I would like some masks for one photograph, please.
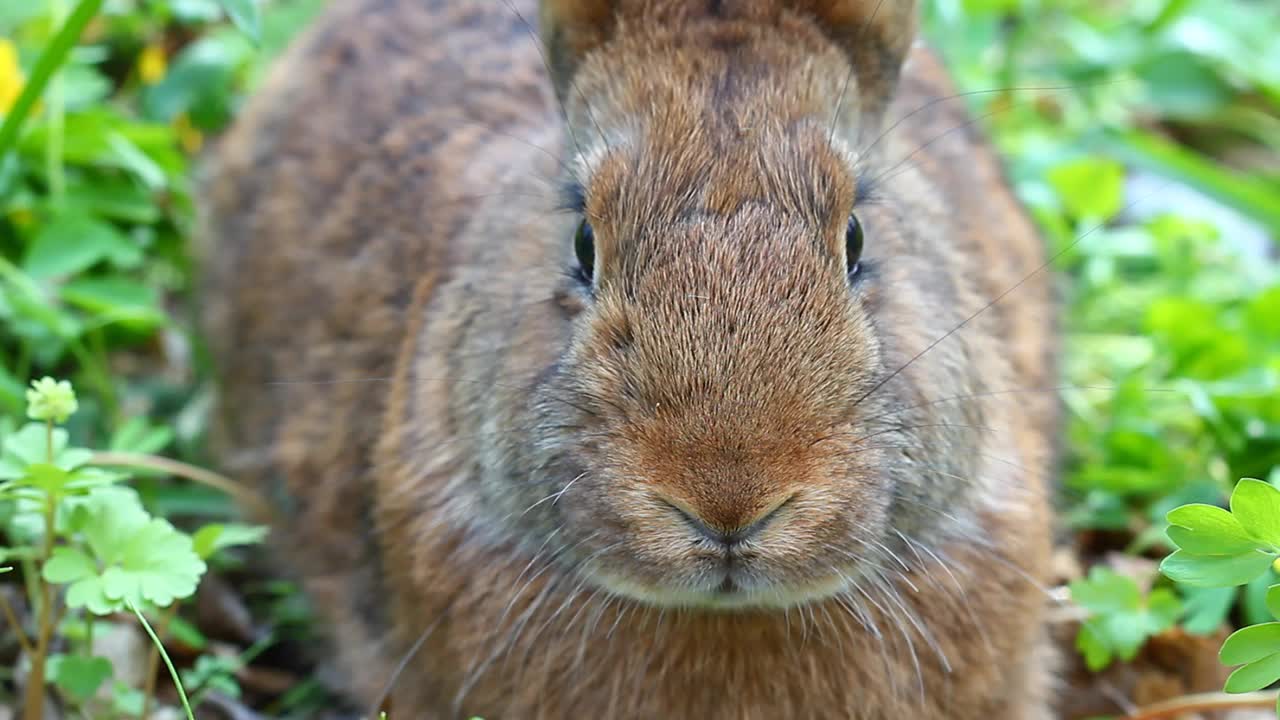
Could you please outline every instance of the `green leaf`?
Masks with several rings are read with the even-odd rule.
[[[1276,653],[1280,651],[1280,622],[1273,622],[1245,627],[1231,634],[1224,642],[1219,654],[1220,661],[1225,665],[1237,665],[1253,662]]]
[[[81,277],[65,284],[60,288],[60,294],[65,301],[113,321],[124,321],[145,330],[162,325],[166,317],[160,306],[159,292],[153,288],[126,278],[125,277]]]
[[[223,9],[239,29],[256,42],[260,39],[261,26],[259,9],[255,0],[220,0]]]
[[[1280,233],[1280,196],[1261,178],[1256,179],[1226,170],[1212,158],[1203,156],[1190,149],[1157,135],[1137,130],[1116,131],[1106,130],[1101,142],[1105,150],[1125,159],[1144,166],[1175,180],[1185,182],[1264,224],[1273,233]]]
[[[113,451],[117,451],[150,454],[160,452],[171,443],[174,437],[174,431],[166,425],[152,425],[143,417],[134,417],[120,426],[112,436],[109,443],[109,448]]]
[[[145,697],[142,691],[130,687],[124,683],[117,681],[112,685],[112,708],[117,714],[129,717],[137,717],[142,715],[144,711]]]
[[[1237,625],[1242,626],[1261,624],[1274,620],[1267,607],[1266,598],[1268,588],[1280,581],[1275,571],[1273,562],[1273,568],[1261,574],[1245,586],[1242,593],[1239,608],[1241,612],[1241,622]]]
[[[209,642],[196,626],[182,619],[180,615],[175,614],[170,620],[168,629],[170,637],[174,640],[196,650],[203,650]]]
[[[58,687],[78,703],[83,703],[93,696],[102,683],[112,675],[113,668],[109,660],[99,657],[86,657],[78,655],[54,655],[49,658],[48,672],[50,677]]]
[[[18,137],[22,125],[56,71],[63,65],[83,30],[97,13],[104,0],[80,0],[57,34],[46,45],[20,95],[6,114],[0,127],[0,160],[4,159]]]
[[[1267,608],[1274,618],[1280,621],[1280,584],[1276,584],[1268,588],[1265,598]]]
[[[1189,504],[1177,508],[1167,513],[1167,519],[1171,526],[1168,530],[1168,536],[1178,548],[1199,555],[1234,555],[1253,550],[1257,547],[1257,543],[1243,528],[1237,518],[1225,509],[1205,504]]]
[[[99,570],[93,559],[77,548],[64,546],[55,548],[49,560],[45,563],[42,574],[45,580],[53,583],[62,584],[72,583],[95,575]]]
[[[1250,663],[1239,668],[1228,677],[1224,688],[1227,693],[1242,693],[1251,692],[1265,688],[1280,679],[1280,651],[1266,657]]]
[[[0,412],[6,412],[12,415],[20,415],[25,408],[25,389],[22,383],[6,368],[0,365]]]
[[[1274,547],[1280,548],[1280,490],[1267,483],[1252,479],[1242,479],[1236,486],[1232,494],[1230,502],[1232,514],[1239,520],[1241,526],[1254,537]]]
[[[1112,612],[1137,609],[1141,603],[1141,596],[1136,584],[1130,579],[1102,567],[1093,567],[1087,579],[1080,579],[1070,584],[1071,598],[1078,604],[1096,613]]]
[[[42,228],[30,247],[23,261],[23,269],[33,278],[39,280],[76,274],[106,259],[120,267],[135,267],[142,261],[142,254],[138,247],[112,226],[84,215],[66,214],[56,217]]]
[[[91,576],[81,577],[73,582],[68,591],[67,604],[71,607],[85,607],[98,614],[119,610],[129,604],[137,605],[147,603],[163,607],[194,592],[205,565],[192,549],[191,539],[164,520],[151,518],[141,506],[135,493],[122,488],[101,488],[92,492],[84,501],[83,525],[80,530],[93,553],[97,566]],[[84,571],[83,559],[67,569]]]
[[[1199,556],[1190,554],[1182,550],[1178,550],[1164,559],[1160,566],[1161,572],[1174,581],[1195,587],[1229,587],[1245,584],[1267,570],[1270,566],[1274,556],[1264,553],[1252,551],[1232,556]]]
[[[230,546],[260,543],[266,536],[268,531],[266,527],[235,524],[211,524],[203,527],[193,535],[193,547],[197,555],[202,559],[207,559],[221,549]]]
[[[0,452],[0,480],[25,478],[28,467],[47,462],[47,427],[42,423],[28,423],[18,431],[5,437]],[[54,455],[54,465],[64,470],[71,471],[83,466],[92,456],[92,452],[79,448],[67,448],[68,435],[64,429],[55,428],[52,435]]]
[[[1087,665],[1094,670],[1100,669],[1110,662],[1113,655],[1125,660],[1132,659],[1148,638],[1171,627],[1182,612],[1182,605],[1177,596],[1167,589],[1157,589],[1144,599],[1134,580],[1102,567],[1093,567],[1088,578],[1071,583],[1071,591],[1073,600],[1090,611],[1091,615],[1081,627],[1076,639],[1076,646],[1084,655]]]
[[[1105,640],[1096,621],[1089,620],[1082,624],[1076,639],[1076,647],[1082,654],[1089,669],[1095,672],[1104,668],[1110,663],[1113,656],[1110,646]]]
[[[1176,116],[1204,116],[1221,109],[1233,98],[1232,90],[1205,60],[1190,52],[1164,52],[1153,54],[1135,69],[1146,85],[1149,98],[1165,113]]]
[[[60,494],[70,478],[70,473],[54,465],[45,463],[39,463],[28,466],[25,481],[32,486],[52,495]]]
[[[1185,630],[1191,634],[1207,635],[1216,631],[1228,617],[1238,593],[1235,588],[1196,588],[1188,587],[1183,589],[1187,599],[1184,605],[1186,614],[1182,623]]]
[[[1075,218],[1099,220],[1106,220],[1115,215],[1123,203],[1124,166],[1112,160],[1104,158],[1083,158],[1059,165],[1049,170],[1048,180],[1057,192],[1068,214]]]

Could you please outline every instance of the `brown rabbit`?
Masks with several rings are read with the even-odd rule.
[[[1050,658],[1043,619],[1051,521],[1045,491],[1055,425],[1052,311],[1039,241],[935,59],[913,46],[917,7],[906,0],[545,0],[538,9],[500,0],[354,0],[337,4],[285,57],[221,145],[206,193],[209,329],[221,373],[224,464],[277,499],[277,546],[331,627],[348,694],[372,704],[403,657],[409,663],[394,685],[392,718],[837,718],[994,720],[1050,718]]]

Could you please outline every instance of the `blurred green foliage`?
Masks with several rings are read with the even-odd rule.
[[[1120,551],[1160,558],[1170,550],[1165,512],[1188,501],[1223,504],[1238,477],[1280,478],[1280,280],[1274,245],[1280,233],[1280,42],[1280,4],[1265,0],[937,0],[927,4],[926,35],[948,60],[966,103],[1006,157],[1010,178],[1043,229],[1063,281],[1067,434],[1063,507],[1084,555]],[[18,419],[26,380],[46,373],[76,381],[82,406],[68,427],[79,444],[198,458],[207,396],[198,340],[189,331],[193,173],[200,150],[231,118],[265,63],[321,5],[323,0],[274,0],[253,18],[251,0],[107,0],[82,34],[8,149],[0,147],[0,418]],[[71,0],[0,1],[0,117],[9,113],[74,6]],[[1207,633],[1230,616],[1249,623],[1265,620],[1270,571],[1244,589],[1177,590],[1181,624]],[[1136,602],[1129,586],[1104,574],[1081,582],[1096,611],[1094,657],[1127,656],[1141,637],[1114,633],[1108,613],[1150,613],[1150,597]],[[215,494],[157,481],[144,488],[143,497],[158,514],[226,515],[227,507]],[[1159,587],[1159,611],[1146,630],[1157,632],[1172,611]],[[196,676],[219,676],[208,667],[191,670]]]
[[[1280,276],[1275,243],[1280,234],[1280,44],[1280,4],[1245,0],[1141,0],[1123,3],[1079,0],[942,0],[931,5],[928,34],[947,57],[970,107],[991,129],[1018,190],[1046,232],[1056,269],[1063,275],[1067,342],[1063,398],[1068,412],[1063,519],[1079,531],[1078,548],[1088,563],[1116,550],[1160,558],[1173,547],[1166,536],[1166,512],[1188,501],[1222,505],[1240,477],[1268,478],[1280,485]],[[1160,586],[1142,598],[1132,580],[1099,569],[1073,586],[1073,595],[1092,614],[1079,639],[1092,668],[1131,654],[1143,638],[1175,616],[1189,632],[1212,633],[1234,612],[1242,624],[1270,620],[1264,597],[1276,574],[1268,569],[1243,589],[1178,587],[1179,602]]]
[[[1145,528],[1163,529],[1163,513],[1183,499],[1221,501],[1239,476],[1267,477],[1280,461],[1280,289],[1274,243],[1280,231],[1280,46],[1270,40],[1280,33],[1280,5],[1246,0],[1144,0],[1129,3],[1013,0],[935,2],[929,18],[930,35],[947,55],[971,106],[990,126],[1020,193],[1047,232],[1057,269],[1067,277],[1065,324],[1069,335],[1065,367],[1069,424],[1068,520],[1077,527],[1135,530],[1141,545],[1160,539]]]

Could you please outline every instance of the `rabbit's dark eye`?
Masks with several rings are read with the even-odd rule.
[[[848,221],[845,240],[846,246],[846,266],[849,278],[855,277],[860,268],[860,260],[863,248],[863,229],[856,215],[851,214]]]
[[[575,235],[575,253],[578,264],[577,275],[582,282],[588,285],[592,284],[595,263],[594,244],[594,235],[590,224],[584,218],[579,225]]]

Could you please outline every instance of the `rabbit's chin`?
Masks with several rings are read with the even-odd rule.
[[[851,590],[850,574],[835,574],[801,584],[790,583],[786,584],[755,580],[749,585],[739,583],[732,573],[727,573],[720,579],[711,578],[699,581],[691,580],[688,584],[680,586],[662,586],[643,583],[611,573],[596,572],[591,574],[594,581],[607,592],[650,606],[662,608],[684,608],[731,611],[775,609],[782,610],[823,600]]]

